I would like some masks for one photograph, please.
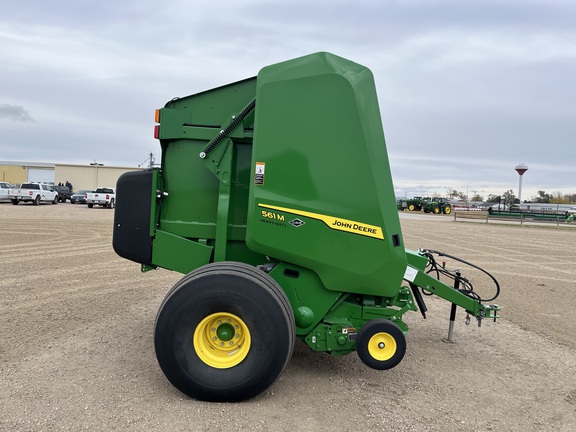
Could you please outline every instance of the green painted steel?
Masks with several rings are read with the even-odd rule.
[[[153,172],[149,231],[152,262],[142,262],[144,272],[158,266],[186,274],[208,263],[219,261],[237,261],[254,265],[266,272],[281,286],[293,310],[297,335],[313,349],[337,355],[347,354],[355,349],[357,332],[373,318],[394,321],[404,333],[409,330],[402,318],[406,312],[419,310],[412,291],[418,286],[462,307],[475,316],[495,318],[497,311],[426,274],[427,258],[420,252],[406,250],[404,246],[373,76],[368,68],[328,53],[318,53],[263,68],[256,77],[170,101],[159,112],[158,136],[162,149],[162,166]],[[229,329],[222,327],[220,338],[226,340]]]
[[[553,222],[561,221],[565,221],[569,222],[569,219],[571,215],[567,212],[561,211],[539,211],[535,210],[531,211],[527,210],[523,211],[519,210],[504,210],[500,211],[496,210],[490,210],[488,214],[490,218],[491,217],[517,218],[518,219],[536,220],[555,221]]]
[[[367,68],[328,53],[320,53],[262,68],[257,79],[257,103],[252,160],[252,167],[264,166],[264,178],[251,186],[248,214],[247,244],[255,251],[314,270],[328,290],[390,296],[395,294],[402,282],[406,260],[373,76]]]
[[[199,259],[191,259],[191,264],[198,266],[212,261],[235,260],[256,264],[265,260],[263,256],[250,251],[245,245],[246,218],[250,177],[251,145],[253,120],[249,119],[238,128],[205,159],[198,157],[208,143],[219,136],[220,132],[255,96],[256,79],[252,78],[186,97],[170,100],[160,112],[159,136],[162,149],[162,169],[164,185],[167,194],[161,201],[157,226],[164,232],[195,241],[200,241],[214,250],[209,258],[204,254]],[[162,260],[162,267],[178,270],[170,262],[170,253],[164,260],[156,253],[158,261]],[[184,254],[183,250],[174,250],[174,256]]]

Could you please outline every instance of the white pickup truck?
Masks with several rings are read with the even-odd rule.
[[[0,201],[5,201],[9,199],[8,197],[8,193],[9,189],[14,188],[17,186],[10,184],[12,183],[4,182],[0,182]]]
[[[115,188],[99,187],[95,191],[86,193],[86,203],[89,208],[93,208],[94,205],[98,205],[109,208],[114,208],[116,199],[115,198]]]
[[[22,183],[19,188],[13,188],[8,190],[8,197],[15,206],[22,201],[27,202],[31,202],[35,205],[39,205],[42,202],[50,202],[53,204],[57,204],[59,199],[58,193],[49,184],[32,182]]]

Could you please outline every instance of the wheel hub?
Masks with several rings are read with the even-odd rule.
[[[193,338],[193,343],[196,353],[201,360],[209,366],[220,369],[230,368],[242,362],[247,355],[250,349],[251,340],[249,330],[246,324],[236,315],[225,312],[221,312],[212,314],[204,318],[198,325],[195,330]]]
[[[234,328],[229,322],[222,324],[217,328],[216,332],[217,338],[223,341],[229,341],[233,338],[236,333]]]
[[[368,343],[368,351],[371,356],[375,359],[379,361],[384,361],[388,360],[393,357],[397,349],[397,345],[396,341],[392,335],[388,333],[384,332],[378,332],[371,337]]]

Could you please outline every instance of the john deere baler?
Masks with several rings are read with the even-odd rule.
[[[406,251],[398,215],[373,76],[368,68],[328,53],[318,53],[262,68],[257,77],[170,101],[157,113],[155,134],[162,147],[161,168],[124,174],[118,181],[113,246],[118,255],[141,264],[144,271],[160,267],[186,275],[169,291],[159,310],[155,325],[155,349],[159,364],[169,381],[183,392],[195,398],[212,401],[240,401],[264,392],[283,372],[291,356],[296,337],[312,349],[340,356],[355,351],[366,365],[381,370],[395,367],[405,355],[407,326],[402,319],[407,311],[426,310],[422,293],[441,296],[479,319],[496,317],[498,307],[485,305],[458,272],[452,287],[431,276],[429,271],[450,273],[435,265],[432,251]]]

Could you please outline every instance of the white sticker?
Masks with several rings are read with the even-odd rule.
[[[256,162],[255,169],[254,184],[257,185],[262,185],[264,184],[265,164],[264,162]]]
[[[404,279],[409,281],[413,283],[418,273],[418,270],[412,267],[408,266],[407,267],[404,275]]]

